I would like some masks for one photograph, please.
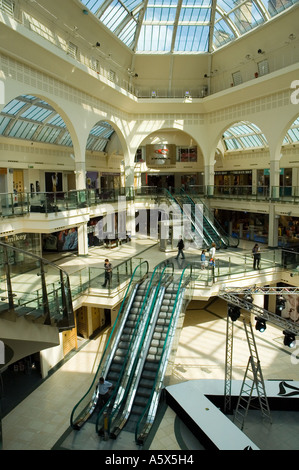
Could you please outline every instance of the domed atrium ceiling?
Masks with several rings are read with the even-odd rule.
[[[250,31],[264,24],[299,1],[299,0],[141,0],[80,0],[85,8],[84,12],[93,14],[129,48],[138,53],[156,53],[160,52],[191,53],[197,53],[212,52],[238,38]]]

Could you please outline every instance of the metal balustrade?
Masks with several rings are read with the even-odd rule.
[[[8,314],[16,318],[21,316],[37,320],[46,325],[52,325],[56,327],[61,331],[73,328],[75,324],[70,283],[68,274],[62,269],[53,263],[46,260],[36,255],[7,244],[0,242],[0,271],[1,275],[0,286],[0,314]]]

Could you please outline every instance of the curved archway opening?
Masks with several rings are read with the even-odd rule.
[[[197,190],[199,186],[203,187],[204,160],[202,150],[194,138],[185,132],[177,129],[169,128],[165,128],[150,134],[142,141],[135,155],[135,166],[136,172],[135,185],[139,187],[156,188],[159,190],[165,188],[172,191],[180,190],[182,187],[189,190]]]

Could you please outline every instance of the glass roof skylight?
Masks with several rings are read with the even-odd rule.
[[[73,146],[71,137],[65,123],[59,114],[47,103],[33,96],[26,95],[22,95],[8,103],[2,110],[0,114],[0,136],[53,144],[71,147]],[[105,122],[96,124],[91,131],[87,145],[87,150],[105,151],[106,146],[114,132],[114,130],[111,125]]]
[[[286,0],[282,1],[274,0],[81,0],[82,4],[92,13],[125,44],[135,52],[176,52],[180,53],[211,52],[270,20],[271,18],[289,8],[299,0]]]
[[[299,141],[299,116],[293,123],[287,133],[284,139],[283,144],[285,145],[289,144],[298,143]]]
[[[223,139],[225,146],[227,150],[243,150],[249,148],[267,147],[268,145],[265,137],[262,133],[258,127],[251,123],[245,122],[240,122],[226,130],[223,135]]]

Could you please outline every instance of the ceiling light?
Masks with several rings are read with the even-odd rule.
[[[281,295],[280,295],[277,297],[276,306],[277,313],[281,313],[282,309],[283,311],[285,307],[286,299]]]
[[[251,293],[249,292],[250,293],[246,293],[243,298],[243,300],[251,304],[253,303],[253,297]],[[251,309],[254,307],[248,307]]]
[[[240,308],[236,306],[229,306],[228,311],[228,315],[231,319],[233,322],[237,320],[240,316]]]
[[[264,319],[257,317],[255,317],[256,323],[255,328],[256,330],[261,332],[262,334],[266,329],[266,321]]]
[[[290,348],[294,348],[296,345],[296,339],[295,334],[292,333],[287,331],[283,331],[284,337],[284,342],[283,340],[284,345],[290,347]]]

